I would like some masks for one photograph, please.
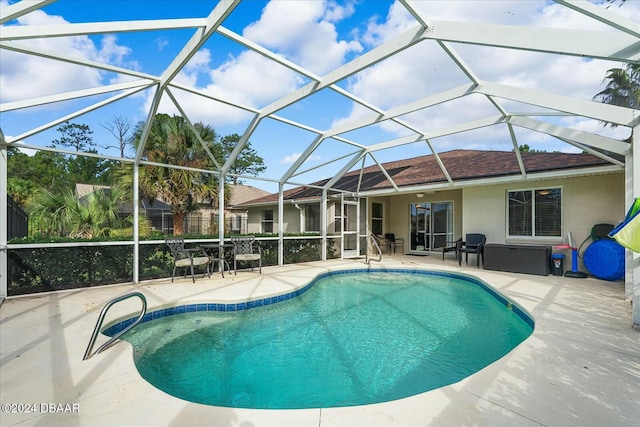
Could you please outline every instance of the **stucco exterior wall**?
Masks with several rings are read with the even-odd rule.
[[[423,197],[419,197],[415,194],[402,194],[368,198],[367,211],[367,230],[371,231],[371,207],[374,202],[383,203],[383,233],[393,233],[405,241],[404,253],[409,252],[410,232],[410,205],[414,203],[437,202],[453,202],[453,230],[454,240],[468,233],[478,232],[485,234],[489,243],[537,244],[556,245],[567,243],[567,233],[571,231],[575,245],[579,245],[590,235],[593,225],[601,223],[618,224],[624,217],[626,212],[624,201],[624,173],[613,173],[592,176],[498,184],[439,191],[431,193],[423,192]],[[521,190],[556,187],[562,187],[562,235],[558,238],[507,238],[507,192],[511,190]],[[300,211],[291,204],[285,204],[284,233],[295,233],[300,231]],[[249,208],[249,230],[256,233],[261,232],[262,211],[268,207]],[[327,216],[329,234],[333,234],[335,215],[333,210],[334,202],[329,202]],[[277,206],[273,206],[274,212],[274,232],[277,232]]]
[[[488,243],[555,244],[567,243],[567,233],[571,232],[576,246],[591,234],[591,228],[597,223],[609,223],[615,225],[623,219],[625,214],[624,201],[624,174],[613,174],[584,177],[567,178],[556,180],[540,180],[507,184],[494,184],[486,186],[471,187],[463,189],[463,213],[462,234],[478,232],[486,234]],[[550,238],[507,238],[506,216],[507,212],[507,191],[515,190],[556,187],[562,187],[562,237],[558,239]]]
[[[568,243],[567,233],[571,232],[575,245],[580,246],[591,234],[591,230],[594,225],[602,223],[617,225],[625,216],[624,193],[624,173],[568,178],[556,180],[544,180],[521,183],[465,188],[463,192],[464,203],[463,208],[463,233],[478,232],[486,234],[488,243],[537,244],[556,245]],[[557,239],[541,238],[533,239],[507,238],[506,215],[506,193],[510,190],[557,187],[562,187],[562,237]],[[578,270],[588,272],[581,257],[592,241],[588,240],[581,249],[578,261]],[[572,252],[568,250],[559,250],[566,255],[564,271],[572,269]]]
[[[273,210],[273,232],[278,234],[279,228],[279,212],[276,205],[268,206],[252,208],[248,210],[248,234],[263,233],[262,226],[263,210]],[[290,203],[285,203],[284,207],[283,228],[283,233],[297,233],[301,230],[300,217],[300,210]]]
[[[368,212],[371,212],[371,203],[376,202],[383,203],[383,233],[394,233],[396,237],[403,238],[405,242],[405,247],[403,252],[409,252],[410,232],[410,206],[412,203],[443,202],[453,202],[453,230],[455,238],[460,237],[462,228],[462,190],[457,189],[455,190],[448,190],[431,193],[422,192],[423,197],[418,197],[417,194],[407,194],[370,198],[368,206]],[[369,230],[371,228],[371,218],[369,214],[368,223]]]
[[[271,206],[267,206],[248,209],[248,234],[262,233],[265,231],[262,229],[263,211],[268,210],[273,210],[273,233],[278,233],[279,227],[279,212],[276,205]],[[289,204],[284,206],[283,228],[285,233],[290,232],[292,228],[296,233],[299,228],[299,211],[293,206]]]

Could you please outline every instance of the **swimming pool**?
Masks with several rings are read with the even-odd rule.
[[[135,362],[141,375],[154,386],[172,395],[193,402],[227,407],[286,409],[360,405],[399,399],[457,382],[502,357],[530,335],[533,329],[533,321],[524,311],[477,279],[449,273],[403,270],[352,270],[323,274],[307,286],[293,293],[249,303],[231,304],[194,304],[148,313],[146,321],[122,337],[133,345]],[[113,325],[107,333],[112,334],[126,324]]]

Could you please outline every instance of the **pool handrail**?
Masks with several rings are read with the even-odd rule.
[[[83,360],[86,360],[101,352],[113,344],[118,338],[138,324],[142,320],[146,313],[147,307],[147,302],[145,296],[139,292],[132,292],[127,294],[117,297],[109,301],[102,309],[97,321],[87,348],[84,355]],[[92,350],[107,312],[113,305],[121,301],[131,298],[132,297],[139,297],[142,302],[142,306],[140,314],[137,319],[132,322],[132,323],[121,331],[113,336],[106,342],[99,347],[96,351],[92,353]]]
[[[382,257],[382,254],[381,249],[377,242],[376,237],[372,234],[369,235],[371,243],[372,241],[372,246],[376,249],[378,256],[378,257],[377,261],[380,262]],[[368,249],[365,252],[365,258],[366,264],[370,264],[370,260],[371,260],[369,256]]]

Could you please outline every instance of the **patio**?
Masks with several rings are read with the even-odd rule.
[[[286,292],[301,287],[319,273],[327,270],[366,266],[362,260],[338,260],[264,268],[262,276],[251,272],[200,279],[193,285],[189,277],[172,283],[167,279],[133,285],[109,286],[6,299],[0,308],[1,375],[0,382],[2,409],[0,424],[4,426],[165,426],[205,425],[228,426],[322,426],[507,425],[534,426],[636,425],[640,415],[640,356],[637,331],[630,326],[631,306],[624,298],[624,284],[587,278],[580,280],[562,277],[524,275],[481,270],[463,265],[460,269],[452,257],[443,262],[438,255],[422,257],[399,255],[383,257],[381,263],[372,262],[371,267],[428,268],[472,274],[484,280],[528,310],[535,317],[536,327],[531,337],[502,359],[459,383],[401,400],[359,407],[277,411],[213,407],[182,401],[156,389],[141,378],[133,363],[131,346],[122,342],[86,361],[81,360],[101,307],[112,298],[134,290],[145,293],[151,311],[160,307],[192,302],[215,301],[229,302]],[[138,311],[139,302],[130,300],[116,306],[107,320]],[[33,413],[18,413],[6,404],[35,405]]]

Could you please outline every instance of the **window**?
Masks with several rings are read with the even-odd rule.
[[[274,219],[273,210],[264,210],[262,213],[262,232],[265,233],[273,233],[273,232],[274,226],[273,228]]]
[[[320,208],[319,204],[308,204],[310,205],[305,205],[302,212],[303,216],[303,232],[320,232]]]
[[[374,202],[372,204],[372,221],[371,230],[373,234],[379,235],[383,235],[383,204]]]
[[[240,234],[242,230],[242,217],[237,215],[234,215],[234,216],[230,218],[231,230],[232,232]]]
[[[562,233],[561,220],[562,217],[561,212],[562,197],[561,188],[551,188],[547,189],[508,191],[508,236],[529,237],[561,237]]]
[[[186,220],[187,224],[185,228],[187,234],[202,234],[203,229],[202,224],[203,220],[201,212],[191,212],[186,215]]]

